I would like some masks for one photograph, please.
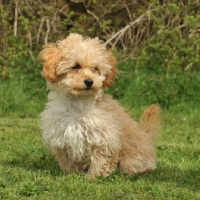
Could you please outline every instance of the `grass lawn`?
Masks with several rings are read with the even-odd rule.
[[[129,176],[125,174],[119,174],[116,172],[106,178],[100,178],[93,180],[88,179],[82,175],[73,174],[71,175],[66,175],[61,171],[51,155],[44,147],[41,140],[41,134],[39,128],[39,122],[38,118],[14,118],[10,117],[0,118],[0,199],[34,199],[43,200],[50,199],[54,200],[63,199],[89,199],[93,200],[140,199],[196,199],[200,199],[200,125],[199,121],[200,117],[200,110],[194,108],[190,108],[188,104],[185,104],[162,111],[162,118],[163,124],[161,137],[156,142],[158,161],[158,168],[154,171],[146,174]],[[140,110],[132,110],[133,117],[138,118]]]

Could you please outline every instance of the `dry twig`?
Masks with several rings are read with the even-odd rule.
[[[14,36],[17,36],[17,32],[18,22],[18,8],[19,4],[18,6],[18,0],[15,0],[15,13],[14,26]]]

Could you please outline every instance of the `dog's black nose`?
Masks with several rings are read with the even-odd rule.
[[[93,80],[89,79],[85,79],[84,82],[87,88],[90,88],[93,84]]]

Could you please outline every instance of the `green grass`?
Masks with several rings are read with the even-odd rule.
[[[11,116],[19,117],[23,118],[28,117],[37,117],[43,108],[46,101],[46,95],[47,97],[45,79],[41,76],[42,66],[36,62],[35,62],[29,58],[27,59],[22,56],[15,64],[15,68],[13,67],[10,71],[10,78],[4,79],[2,81],[0,76],[0,117]]]
[[[109,92],[113,94],[116,99],[120,99],[124,104],[131,108],[147,106],[153,103],[157,102],[164,108],[169,108],[172,106],[178,105],[181,102],[196,104],[199,106],[200,98],[200,94],[197,92],[200,91],[200,71],[186,71],[183,73],[173,73],[154,71],[139,69],[130,61],[125,63],[118,66],[119,71],[119,75],[110,89],[109,87]]]
[[[46,99],[47,93],[45,93],[46,88],[46,84],[41,85],[34,87],[33,84],[29,84],[19,79],[16,79],[16,78],[9,81],[0,81],[0,117],[11,116],[17,116],[22,118],[27,117],[37,117],[39,112],[43,109]]]
[[[125,106],[134,119],[138,119],[142,113],[144,108],[152,103],[158,102],[161,106],[162,110],[162,134],[155,144],[157,148],[158,161],[157,170],[145,174],[129,176],[125,174],[119,174],[115,172],[110,176],[106,178],[98,178],[94,180],[88,179],[85,176],[76,174],[67,175],[62,172],[53,157],[43,145],[39,128],[39,114],[43,109],[46,99],[46,84],[40,75],[41,66],[21,60],[20,67],[11,80],[0,81],[0,174],[0,199],[34,199],[38,200],[55,199],[76,199],[107,200],[124,199],[122,200],[161,199],[200,199],[200,125],[199,121],[200,117],[200,95],[197,94],[200,89],[200,72],[180,74],[158,74],[154,72],[147,72],[134,68],[133,64],[128,62],[119,67],[120,76],[116,80],[112,88],[108,91]]]
[[[38,199],[42,200],[51,199],[98,199],[96,200],[117,199],[159,199],[200,199],[200,145],[200,126],[199,122],[200,114],[200,110],[193,107],[189,107],[188,104],[181,104],[164,111],[163,109],[162,116],[163,125],[162,130],[162,134],[156,142],[158,159],[158,166],[157,170],[141,175],[137,175],[129,176],[125,174],[119,174],[116,172],[106,178],[99,178],[95,180],[91,180],[82,175],[75,174],[69,175],[65,175],[59,168],[53,157],[44,147],[42,143],[38,118],[32,118],[6,117],[0,119],[0,199]],[[141,109],[132,110],[132,116],[138,118]]]

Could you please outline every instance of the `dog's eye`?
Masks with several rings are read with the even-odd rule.
[[[77,70],[77,69],[81,69],[81,66],[78,64],[77,64],[73,66],[72,69]]]
[[[98,67],[96,65],[93,69],[94,72],[98,71]]]

